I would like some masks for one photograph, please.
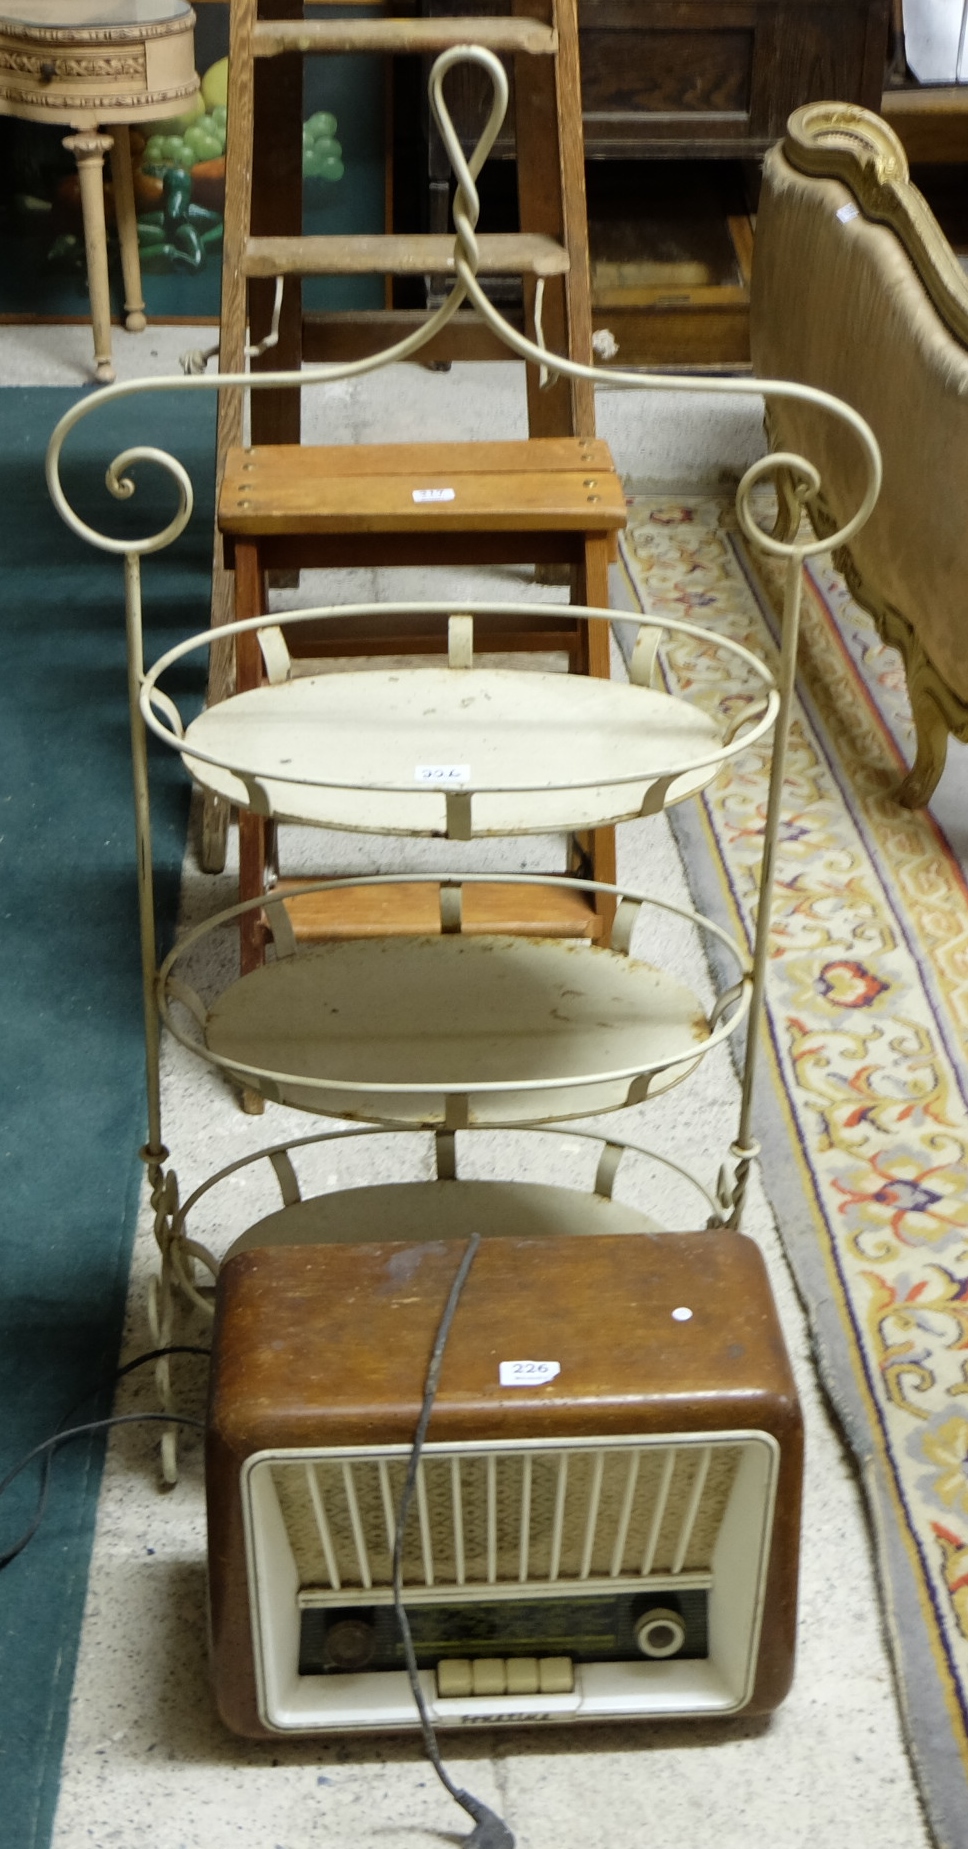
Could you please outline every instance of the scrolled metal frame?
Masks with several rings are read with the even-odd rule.
[[[81,401],[58,422],[47,453],[47,480],[53,503],[67,526],[90,545],[124,559],[129,694],[137,838],[148,1100],[148,1140],[142,1154],[148,1168],[163,1263],[152,1314],[160,1332],[168,1326],[172,1286],[187,1288],[186,1244],[173,1173],[164,1171],[168,1153],[162,1141],[159,1064],[160,1048],[146,731],[151,709],[140,704],[145,681],[141,609],[140,560],[170,546],[183,532],[193,511],[192,485],[185,468],[167,452],[147,446],[128,447],[108,467],[105,484],[114,499],[131,499],[136,487],[129,471],[140,463],[156,463],[174,483],[179,501],[174,515],[160,532],[131,540],[102,534],[80,518],[68,501],[59,478],[63,445],[78,423],[103,406],[137,394],[313,387],[363,376],[416,355],[468,302],[514,356],[540,368],[543,383],[565,376],[615,390],[693,393],[797,400],[825,411],[853,434],[863,457],[866,481],[860,506],[835,534],[767,532],[754,517],[753,492],[764,480],[779,479],[793,500],[807,509],[822,487],[819,472],[807,458],[789,453],[767,455],[747,469],[736,491],[736,519],[753,548],[785,564],[777,713],[760,885],[761,895],[753,943],[744,1070],[738,1132],[730,1151],[734,1167],[721,1170],[716,1195],[719,1223],[739,1225],[751,1163],[757,1152],[751,1122],[758,1031],[763,1008],[777,839],[797,654],[803,563],[813,555],[847,545],[873,512],[881,482],[881,457],[874,434],[855,410],[827,392],[788,381],[674,376],[590,365],[548,351],[536,312],[536,342],[506,323],[477,279],[479,198],[475,183],[503,122],[508,100],[507,76],[498,58],[484,47],[469,45],[449,49],[436,58],[429,81],[431,107],[456,179],[454,285],[446,300],[417,330],[384,351],[355,361],[290,371],[160,377],[112,385]],[[465,157],[443,94],[444,79],[455,64],[480,66],[490,80],[493,95],[487,121],[471,156]],[[165,1460],[166,1475],[174,1466],[174,1433]],[[171,1390],[160,1380],[163,1404],[169,1404]],[[219,638],[245,625],[219,628]]]

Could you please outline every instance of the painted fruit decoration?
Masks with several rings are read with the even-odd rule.
[[[341,143],[336,138],[337,122],[336,117],[328,111],[320,111],[310,117],[303,127],[303,178],[313,180],[318,179],[331,184],[342,179],[344,172]]]
[[[220,250],[223,236],[223,223],[220,213],[193,202],[191,174],[180,166],[172,165],[163,172],[162,209],[139,215],[137,223],[141,268],[147,273],[198,272],[204,266],[207,253],[213,246]]]
[[[140,261],[144,273],[193,274],[205,268],[210,257],[219,258],[222,243],[225,195],[228,59],[223,57],[201,76],[199,92],[190,107],[180,115],[131,131]],[[344,177],[344,167],[335,114],[319,110],[303,124],[303,181],[311,192],[323,195]],[[51,267],[83,276],[85,268],[79,182],[75,172],[61,180],[53,206],[58,232],[46,255]],[[108,227],[115,226],[113,188],[109,179],[104,188]]]
[[[162,195],[152,210],[139,214],[139,242],[143,269],[150,271],[196,271],[204,265],[208,252],[221,245],[225,194],[228,58],[222,58],[200,78],[200,93],[193,107],[178,117],[150,126],[139,169],[147,181],[161,182]],[[303,179],[328,187],[343,179],[342,147],[336,135],[337,121],[331,112],[319,111],[303,127]]]

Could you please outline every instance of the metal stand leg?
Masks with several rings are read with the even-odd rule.
[[[142,288],[129,129],[125,124],[114,127],[114,146],[111,159],[117,221],[124,285],[124,302],[127,331],[140,333],[146,327],[145,306]]]
[[[751,1165],[760,1151],[752,1132],[754,1086],[760,1035],[765,1015],[766,976],[769,957],[777,853],[783,797],[783,783],[793,707],[798,651],[805,548],[797,548],[789,556],[786,563],[779,684],[780,707],[774,732],[771,773],[754,940],[751,1001],[748,1018],[739,1127],[731,1152],[737,1164],[732,1178],[721,1178],[719,1191],[728,1226],[739,1231]]]
[[[75,157],[79,174],[94,341],[96,378],[102,383],[110,383],[116,378],[112,362],[106,232],[103,187],[103,157],[113,146],[112,137],[96,133],[86,132],[66,137],[63,144]]]

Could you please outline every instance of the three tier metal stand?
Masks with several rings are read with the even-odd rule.
[[[119,499],[135,492],[129,470],[145,459],[162,464],[178,488],[179,510],[162,533],[130,542],[95,533],[67,504],[59,479],[59,453],[71,427],[107,401],[140,390],[196,390],[336,381],[409,356],[423,343],[414,336],[379,357],[311,372],[166,379],[113,388],[73,409],[54,432],[47,471],[55,504],[76,533],[124,559],[148,1083],[147,1161],[161,1262],[151,1304],[156,1342],[169,1341],[178,1296],[209,1310],[215,1264],[203,1230],[217,1190],[269,1164],[279,1189],[279,1206],[247,1229],[242,1245],[335,1241],[640,1231],[654,1225],[647,1210],[615,1200],[614,1181],[630,1140],[563,1123],[641,1103],[688,1079],[702,1060],[745,1022],[746,1049],[737,1137],[712,1176],[646,1151],[693,1185],[698,1224],[738,1226],[755,1145],[751,1123],[753,1072],[764,991],[776,846],[796,658],[802,565],[808,555],[847,541],[869,515],[879,489],[879,452],[866,424],[836,399],[790,383],[606,373],[609,387],[795,396],[825,407],[856,439],[868,473],[862,506],[834,539],[772,537],[754,519],[753,490],[771,472],[807,506],[821,487],[812,464],[790,454],[763,459],[747,472],[737,494],[738,523],[752,546],[787,563],[778,675],[741,645],[692,623],[571,608],[592,624],[630,621],[635,627],[629,683],[482,665],[474,652],[474,624],[495,606],[395,605],[398,612],[448,616],[446,663],[293,677],[279,618],[269,615],[218,629],[219,640],[253,630],[265,660],[266,682],[184,721],[171,689],[181,662],[212,648],[213,631],[192,636],[146,667],[141,632],[140,560],[177,540],[192,512],[191,482],[177,460],[149,447],[126,450],[108,468],[107,487]],[[774,734],[755,937],[748,948],[710,919],[649,892],[576,883],[614,896],[617,911],[607,944],[476,933],[468,897],[489,873],[407,875],[432,888],[440,928],[423,934],[298,945],[283,900],[270,894],[226,909],[185,933],[159,966],[156,949],[147,740],[151,732],[178,756],[201,789],[267,817],[336,829],[462,841],[599,828],[694,798],[731,759]],[[160,1068],[160,1027],[235,1084],[282,1105],[364,1127],[291,1134],[220,1169],[183,1201],[163,1138]],[[507,103],[504,71],[491,53],[471,47],[459,54],[487,70],[496,94],[490,122],[469,163],[455,138],[439,83],[456,54],[440,59],[431,78],[431,101],[457,177],[455,291],[422,332],[424,341],[467,299],[519,357],[597,383],[603,375],[534,346],[506,324],[476,282],[475,179]],[[501,1179],[460,1180],[460,1138],[508,1126],[598,1142],[593,1190]],[[424,1130],[434,1134],[436,1179],[338,1189],[302,1198],[297,1153],[311,1144]],[[661,637],[672,631],[717,654],[734,695],[728,725],[661,687]],[[644,954],[659,913],[717,945],[713,1006]],[[239,917],[256,907],[265,912],[273,941],[262,967],[236,975]],[[372,604],[286,613],[286,625],[373,619]],[[175,1477],[174,1427],[163,1439],[163,1471]],[[171,1409],[167,1362],[158,1367],[162,1406]],[[516,876],[532,885],[574,883],[528,873]],[[388,875],[318,883],[375,886]],[[513,608],[525,623],[533,604]]]

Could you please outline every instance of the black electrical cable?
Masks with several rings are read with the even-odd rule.
[[[168,1413],[119,1415],[77,1427],[66,1427],[65,1422],[99,1390],[95,1388],[83,1396],[63,1417],[51,1438],[36,1446],[12,1468],[0,1482],[1,1497],[27,1465],[39,1456],[43,1456],[44,1464],[35,1512],[28,1526],[15,1544],[0,1555],[0,1572],[10,1565],[27,1547],[36,1533],[45,1513],[50,1487],[54,1451],[63,1443],[74,1437],[105,1429],[116,1424],[136,1422],[142,1420],[187,1424],[204,1429],[204,1422]],[[111,1385],[143,1365],[176,1354],[210,1355],[211,1350],[195,1345],[175,1345],[145,1352],[118,1369],[112,1377]]]
[[[481,1239],[476,1233],[470,1240],[455,1277],[437,1331],[427,1371],[423,1402],[412,1446],[395,1530],[393,1564],[393,1600],[403,1644],[409,1681],[420,1720],[427,1757],[447,1792],[473,1818],[476,1827],[465,1840],[466,1849],[515,1849],[515,1838],[502,1819],[477,1797],[454,1784],[442,1761],[434,1727],[423,1693],[409,1623],[402,1599],[403,1538],[415,1490],[421,1455],[437,1391],[445,1348],[458,1303]],[[36,1533],[45,1511],[50,1485],[53,1455],[59,1447],[71,1440],[127,1424],[148,1423],[177,1424],[204,1431],[206,1421],[182,1414],[159,1412],[122,1414],[59,1429],[24,1455],[0,1480],[0,1498],[26,1467],[38,1457],[44,1457],[44,1469],[35,1515],[19,1540],[0,1557],[0,1572],[22,1553]],[[177,1345],[145,1352],[116,1371],[112,1384],[144,1364],[176,1354],[210,1355],[209,1349],[191,1345]],[[75,1407],[64,1418],[72,1417]]]
[[[448,1793],[474,1819],[475,1829],[464,1839],[465,1849],[515,1849],[515,1838],[504,1822],[486,1804],[454,1783],[442,1762],[434,1726],[423,1693],[408,1618],[403,1604],[402,1585],[404,1535],[417,1480],[418,1468],[438,1386],[445,1347],[460,1297],[480,1242],[480,1234],[472,1235],[455,1277],[437,1331],[427,1371],[423,1402],[412,1446],[395,1531],[393,1561],[393,1601],[403,1644],[409,1681],[420,1720],[427,1757]]]

